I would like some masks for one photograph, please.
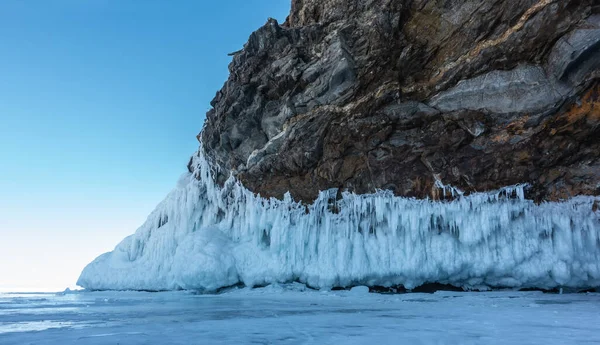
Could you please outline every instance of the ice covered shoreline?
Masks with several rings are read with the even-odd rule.
[[[523,198],[523,186],[510,187],[491,193],[478,193],[445,202],[396,197],[383,191],[368,195],[343,194],[342,200],[336,200],[330,191],[322,192],[313,205],[307,206],[293,202],[289,197],[282,200],[259,198],[231,178],[222,189],[213,183],[210,166],[201,154],[193,159],[195,174],[184,174],[174,189],[136,232],[118,245],[113,252],[104,254],[86,267],[77,285],[94,290],[169,290],[188,289],[210,291],[240,283],[249,286],[265,285],[270,283],[298,281],[316,288],[346,287],[356,285],[384,286],[403,285],[409,289],[427,283],[437,282],[472,289],[494,287],[522,288],[529,287],[549,289],[561,286],[583,288],[600,286],[600,213],[592,209],[599,197],[577,197],[567,201],[536,204]]]

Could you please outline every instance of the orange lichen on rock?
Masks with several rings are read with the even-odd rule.
[[[506,127],[506,129],[509,133],[514,134],[521,134],[524,132],[526,123],[529,119],[529,115],[525,115],[520,117],[514,121],[510,122]]]
[[[600,119],[600,84],[597,84],[589,90],[582,98],[580,102],[572,105],[571,107],[564,115],[570,123],[577,121],[585,117],[596,120]]]
[[[508,142],[513,135],[521,135],[526,131],[525,126],[526,123],[529,119],[529,115],[524,115],[513,121],[509,123],[497,133],[491,137],[492,142],[503,144]]]

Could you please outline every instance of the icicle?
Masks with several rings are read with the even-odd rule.
[[[466,287],[583,287],[600,286],[600,213],[592,211],[599,197],[577,197],[565,202],[535,204],[524,197],[525,185],[510,186],[494,192],[465,195],[462,191],[437,181],[436,186],[453,196],[452,200],[438,201],[396,197],[390,191],[380,191],[366,196],[344,192],[338,201],[338,190],[323,191],[311,206],[294,202],[288,192],[282,200],[261,198],[247,190],[231,176],[222,188],[213,183],[213,169],[201,153],[193,158],[194,174],[183,174],[175,188],[148,218],[146,223],[109,253],[102,255],[85,268],[78,285],[92,289],[122,289],[166,290],[179,288],[209,290],[240,283],[252,285],[299,280],[315,287],[359,285],[403,285],[410,288],[430,281]]]

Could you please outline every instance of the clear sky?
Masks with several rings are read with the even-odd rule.
[[[135,230],[175,184],[197,146],[196,135],[200,130],[210,101],[227,77],[228,53],[240,49],[250,33],[265,23],[269,16],[283,21],[289,10],[290,0],[1,0],[0,8],[0,290],[60,290],[74,285],[82,268],[98,255],[113,249],[118,242]]]

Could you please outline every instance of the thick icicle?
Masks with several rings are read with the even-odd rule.
[[[558,286],[579,287],[600,286],[600,212],[593,212],[594,197],[577,197],[568,201],[536,204],[524,198],[523,185],[510,187],[494,192],[461,196],[458,190],[450,189],[459,198],[445,202],[396,197],[384,191],[368,195],[343,194],[343,199],[336,201],[333,191],[326,191],[309,207],[293,202],[288,195],[282,200],[259,198],[231,178],[222,189],[213,183],[210,166],[199,154],[194,160],[196,175],[184,174],[177,186],[156,209],[140,229],[117,246],[113,252],[102,255],[85,268],[77,284],[90,289],[144,290],[198,289],[210,291],[239,283],[254,285],[298,280],[314,287],[365,285],[403,285],[409,288],[429,282],[440,282],[468,288],[493,287],[528,287],[551,288]]]

